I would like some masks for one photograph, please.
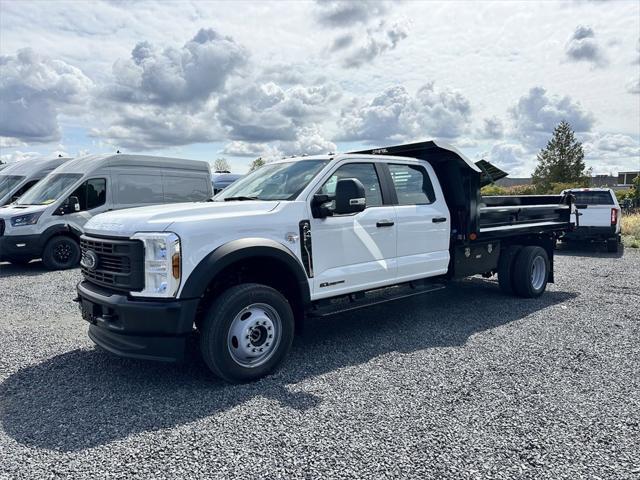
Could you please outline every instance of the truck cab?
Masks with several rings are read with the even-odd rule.
[[[528,298],[540,296],[553,278],[553,247],[557,235],[572,227],[570,197],[515,198],[479,198],[484,172],[454,148],[434,141],[347,154],[290,158],[268,164],[228,187],[208,203],[141,208],[101,214],[86,223],[81,262],[84,279],[78,286],[78,301],[83,318],[89,322],[89,336],[96,344],[121,356],[170,361],[181,360],[188,345],[187,338],[196,333],[204,360],[215,374],[233,383],[264,377],[281,363],[290,348],[296,326],[303,318],[323,316],[444,288],[450,280],[476,274],[490,276],[498,272],[501,290]]]

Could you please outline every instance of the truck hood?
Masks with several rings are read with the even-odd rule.
[[[0,218],[7,220],[13,217],[37,212],[41,212],[47,209],[51,205],[17,205],[12,204],[0,207]]]
[[[213,202],[191,203],[167,204],[126,209],[104,213],[96,216],[87,222],[84,229],[87,233],[99,235],[130,236],[138,232],[151,231],[165,231],[174,223],[220,220],[227,218],[246,217],[271,211],[278,205],[278,201],[233,201],[229,202]]]

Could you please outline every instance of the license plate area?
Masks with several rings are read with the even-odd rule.
[[[88,300],[82,299],[80,303],[80,307],[82,318],[87,321],[96,325],[98,318],[102,316],[102,309],[101,305],[96,304]]]

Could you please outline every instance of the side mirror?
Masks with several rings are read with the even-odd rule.
[[[311,205],[312,214],[314,218],[325,218],[332,215],[333,212],[327,204],[333,199],[329,195],[323,194],[315,194],[312,200]]]
[[[70,196],[68,200],[68,204],[71,212],[79,212],[80,210],[80,205],[78,197],[74,196]]]
[[[366,202],[365,189],[361,181],[355,178],[347,178],[338,180],[335,193],[335,214],[349,214],[361,212],[366,209]]]

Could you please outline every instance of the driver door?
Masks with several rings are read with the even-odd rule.
[[[317,193],[334,197],[337,181],[342,178],[356,178],[365,186],[366,206],[364,211],[353,214],[339,215],[311,219],[312,253],[314,274],[313,283],[314,298],[317,299],[394,283],[396,275],[396,212],[394,206],[385,202],[378,173],[374,163],[346,163],[338,168]]]

